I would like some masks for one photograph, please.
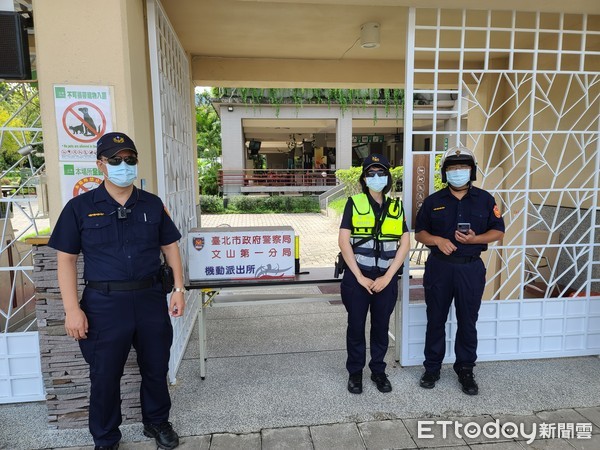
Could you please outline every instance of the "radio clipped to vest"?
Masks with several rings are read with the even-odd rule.
[[[163,292],[166,296],[166,294],[171,293],[174,287],[174,275],[171,267],[167,264],[166,256],[162,252],[162,262],[159,271],[159,280],[162,282]]]

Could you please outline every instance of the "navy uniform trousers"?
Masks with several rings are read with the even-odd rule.
[[[157,424],[168,420],[171,403],[167,384],[168,363],[173,335],[173,331],[168,312],[168,308],[161,284],[156,284],[150,288],[132,291],[113,291],[107,292],[87,287],[84,291],[80,306],[88,318],[89,330],[87,339],[80,340],[79,344],[84,358],[89,365],[91,386],[90,397],[89,428],[97,446],[106,446],[114,444],[122,437],[118,428],[121,423],[121,407],[120,382],[131,346],[135,348],[142,381],[140,395],[143,422]]]
[[[454,298],[457,320],[457,329],[455,343],[455,370],[465,367],[474,367],[477,356],[477,335],[476,324],[485,285],[486,270],[483,261],[479,258],[471,262],[462,264],[445,261],[431,255],[426,262],[423,284],[425,291],[427,322],[424,365],[427,372],[439,372],[446,351],[445,332],[445,327],[450,306]]]
[[[394,278],[385,289],[378,293],[371,294],[359,283],[351,270],[345,269],[341,285],[341,295],[343,303],[348,313],[348,320],[346,341],[347,347],[347,357],[346,368],[350,374],[361,372],[366,364],[366,348],[365,329],[367,314],[370,308],[371,316],[370,339],[370,348],[371,358],[369,365],[372,373],[385,373],[386,364],[384,360],[389,344],[389,321],[397,300],[398,291],[397,280]],[[381,275],[377,271],[375,275],[363,272],[365,276],[374,279]]]

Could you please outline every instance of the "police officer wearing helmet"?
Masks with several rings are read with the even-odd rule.
[[[104,135],[97,141],[97,167],[104,175],[104,182],[97,188],[70,200],[62,211],[53,231],[49,245],[57,250],[58,280],[66,315],[64,324],[68,335],[78,341],[84,358],[90,367],[89,427],[97,449],[117,449],[121,438],[120,381],[131,346],[135,347],[142,380],[140,394],[144,434],[155,439],[160,448],[172,449],[178,446],[179,438],[168,421],[171,404],[167,382],[168,363],[173,334],[170,318],[183,316],[185,305],[182,266],[177,242],[181,236],[159,197],[136,188],[133,183],[137,176],[138,152],[133,141],[125,133],[112,132]],[[173,271],[176,286],[168,303],[158,276],[162,251]],[[80,303],[77,294],[77,261],[80,251],[83,255],[86,285]]]
[[[397,299],[397,275],[409,250],[409,236],[401,200],[387,196],[392,184],[389,161],[382,155],[372,154],[364,160],[360,182],[363,192],[349,198],[346,204],[339,231],[339,246],[347,266],[341,285],[341,297],[348,314],[347,337],[347,358],[346,367],[349,373],[348,390],[356,395],[362,393],[362,372],[366,362],[366,350],[365,329],[367,313],[371,311],[370,348],[371,358],[369,364],[372,379],[380,392],[389,392],[393,389],[385,372],[386,364],[384,360],[389,344],[389,320]]]
[[[486,269],[479,255],[487,249],[488,244],[502,239],[505,231],[503,219],[493,196],[486,191],[471,185],[476,179],[476,159],[470,149],[458,147],[445,152],[440,162],[442,181],[448,183],[447,187],[428,196],[416,216],[415,239],[429,247],[431,253],[426,262],[423,281],[427,310],[427,322],[424,365],[425,371],[420,380],[420,386],[427,389],[433,388],[440,377],[440,368],[446,351],[445,326],[450,306],[454,299],[458,326],[456,336],[454,369],[457,374],[463,392],[469,395],[477,395],[479,389],[474,377],[473,370],[477,356],[477,336],[476,323],[486,280]]]

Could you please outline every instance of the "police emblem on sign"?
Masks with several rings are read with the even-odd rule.
[[[204,247],[204,243],[205,241],[204,237],[195,237],[193,238],[193,242],[194,248],[198,251],[199,251]]]

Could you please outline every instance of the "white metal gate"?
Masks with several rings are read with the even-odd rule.
[[[45,393],[40,361],[39,339],[36,326],[34,284],[32,278],[33,267],[31,246],[19,241],[27,235],[39,233],[41,221],[47,218],[47,196],[43,161],[36,167],[32,158],[42,143],[42,130],[40,118],[38,88],[28,83],[6,83],[8,88],[0,97],[0,103],[18,102],[18,108],[8,117],[0,123],[0,151],[4,152],[12,146],[18,146],[21,157],[13,166],[0,174],[0,180],[3,190],[0,200],[0,404],[44,400]],[[27,160],[30,170],[22,173],[20,183],[11,191],[4,191],[8,186],[2,183],[10,178],[11,172],[18,170]],[[31,190],[35,191],[37,195],[31,195]]]
[[[182,234],[181,242],[186,243],[188,230],[196,225],[195,195],[196,157],[193,129],[192,85],[188,58],[158,0],[147,0],[148,28],[154,115],[155,143],[156,147],[158,191],[173,219]],[[169,375],[171,382],[175,382],[175,377],[195,321],[200,304],[198,298],[188,291],[186,296],[187,305],[184,317],[172,320],[174,331],[174,339],[169,367]],[[184,270],[187,271],[187,245],[180,245]]]
[[[413,186],[414,160],[426,159],[429,172],[428,192],[433,192],[436,158],[447,148],[460,143],[474,150],[478,159],[478,184],[495,196],[504,216],[507,229],[503,243],[491,247],[483,256],[488,268],[487,287],[478,324],[480,360],[513,359],[600,354],[600,220],[598,201],[600,182],[600,77],[599,60],[600,16],[532,12],[416,9],[409,12],[406,67],[405,150],[405,186]],[[422,363],[426,324],[425,305],[414,300],[417,286],[409,286],[408,276],[403,278],[402,365],[414,365]],[[456,321],[453,308],[447,324],[446,362],[452,362]],[[412,265],[410,274],[418,274],[423,267]],[[404,205],[411,212],[412,200],[407,198]]]

